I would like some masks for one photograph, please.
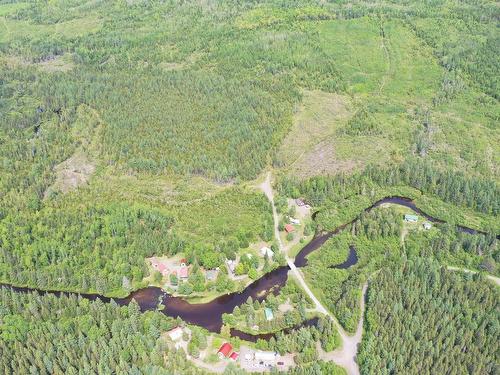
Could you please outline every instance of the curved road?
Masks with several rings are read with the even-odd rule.
[[[364,316],[365,299],[368,283],[364,284],[360,303],[361,311],[361,315],[356,332],[353,336],[349,336],[338,322],[336,318],[325,308],[312,292],[305,281],[301,273],[294,263],[293,259],[289,258],[287,254],[288,249],[282,243],[278,227],[279,220],[276,208],[274,202],[274,196],[271,184],[271,172],[268,172],[265,181],[259,186],[271,203],[273,213],[275,237],[278,243],[279,249],[285,256],[289,267],[292,273],[315,305],[315,310],[330,317],[334,323],[337,329],[342,342],[340,348],[329,353],[319,350],[320,358],[325,360],[332,361],[346,369],[349,375],[359,375],[359,368],[355,359],[358,346],[361,341],[362,335]]]

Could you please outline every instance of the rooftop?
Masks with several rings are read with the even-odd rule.
[[[226,342],[219,348],[218,353],[223,355],[226,357],[228,357],[231,352],[233,348],[232,348],[231,344],[230,344]]]

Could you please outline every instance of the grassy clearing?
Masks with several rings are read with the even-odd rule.
[[[20,3],[14,3],[0,4],[0,17],[8,15],[13,13],[29,5],[26,3],[18,2]]]
[[[306,92],[301,105],[294,118],[294,126],[285,141],[279,155],[282,162],[294,174],[305,177],[325,173],[333,173],[360,168],[369,163],[379,163],[399,160],[407,153],[412,152],[412,135],[416,128],[409,115],[418,106],[429,105],[438,88],[442,70],[432,56],[429,48],[424,45],[399,21],[382,22],[369,17],[350,20],[325,21],[314,26],[323,52],[333,60],[346,85],[347,96],[317,92]]]

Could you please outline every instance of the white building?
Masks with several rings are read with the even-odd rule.
[[[260,252],[263,257],[267,255],[269,257],[267,258],[272,258],[274,255],[274,253],[270,248],[266,247],[262,247],[260,250]]]
[[[277,356],[275,352],[263,351],[256,351],[255,354],[255,360],[267,362],[275,362]]]
[[[300,225],[300,220],[295,218],[290,218],[290,223],[296,225]]]
[[[175,342],[181,339],[183,334],[183,331],[181,327],[177,327],[167,332],[171,340]]]

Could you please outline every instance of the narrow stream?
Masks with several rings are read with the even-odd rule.
[[[119,305],[127,305],[133,298],[140,307],[141,311],[156,310],[160,297],[165,308],[161,311],[166,315],[175,318],[179,317],[186,322],[203,327],[212,332],[220,332],[222,325],[222,314],[231,313],[235,307],[245,303],[250,296],[255,300],[262,301],[270,293],[277,295],[286,283],[288,276],[289,266],[284,266],[278,268],[252,283],[240,293],[236,292],[221,296],[207,303],[191,304],[181,297],[174,297],[157,287],[148,287],[132,292],[127,298],[112,298]],[[297,255],[294,262],[297,267],[303,267],[307,265],[307,256],[319,248],[331,237],[337,234],[360,217],[359,216],[350,222],[342,225],[331,232],[316,235]],[[407,207],[428,220],[435,223],[443,223],[443,221],[432,217],[418,208],[413,201],[406,197],[384,197],[363,211],[368,212],[374,208],[386,203],[391,203]],[[1,288],[7,288],[19,292],[29,292],[36,291],[41,294],[70,295],[76,295],[77,293],[43,290],[32,288],[17,287],[4,284],[0,284]],[[275,334],[252,335],[233,329],[230,334],[248,341],[255,341],[260,338],[265,339],[275,336]],[[356,264],[358,259],[355,249],[351,245],[349,255],[346,261],[341,264],[331,267],[344,269]],[[95,294],[79,293],[82,297],[91,300],[99,299],[105,302],[110,302],[111,298]],[[472,234],[483,233],[467,227],[457,226],[457,230]],[[294,328],[315,325],[317,320],[311,319]],[[291,330],[286,328],[285,332]]]

